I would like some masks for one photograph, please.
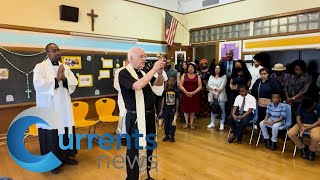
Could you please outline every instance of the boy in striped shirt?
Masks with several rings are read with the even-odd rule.
[[[273,93],[272,96],[272,102],[271,102],[267,105],[266,116],[264,120],[260,122],[260,125],[262,133],[266,143],[266,148],[273,150],[277,149],[276,148],[277,139],[279,128],[282,125],[286,115],[286,109],[284,104],[280,102],[280,94],[276,93]],[[267,127],[270,127],[272,130],[272,137],[270,142],[270,137],[268,132]]]

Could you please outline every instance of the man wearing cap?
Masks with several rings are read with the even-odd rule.
[[[284,100],[286,99],[284,93],[283,88],[284,90],[284,86],[288,75],[289,74],[285,73],[286,68],[283,64],[279,63],[277,63],[277,65],[276,63],[272,69],[273,72],[270,77],[275,79],[279,84],[281,87],[281,99]]]

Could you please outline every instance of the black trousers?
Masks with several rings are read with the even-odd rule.
[[[139,153],[138,155],[139,150],[135,148],[135,140],[132,136],[138,128],[136,121],[137,119],[137,115],[138,114],[134,113],[127,112],[126,117],[126,127],[127,133],[131,138],[131,149],[127,148],[126,156],[130,161],[132,167],[132,162],[134,162],[134,159],[139,157]],[[146,134],[150,134],[151,133],[156,134],[155,117],[155,113],[156,112],[152,111],[151,112],[147,112],[145,113],[146,123]],[[127,180],[138,180],[139,178],[139,165],[136,163],[134,163],[133,168],[131,168],[129,163],[126,159]],[[151,164],[151,160],[152,160],[150,156],[152,156],[153,150],[147,150],[147,167],[148,175],[150,170]],[[148,146],[152,146],[152,144],[147,143]],[[149,138],[153,140],[155,139]]]
[[[50,130],[39,128],[38,131],[39,135],[40,151],[41,155],[45,155],[51,151],[62,163],[66,158],[70,157],[74,157],[77,153],[76,144],[76,138],[75,129],[76,128],[72,127],[73,137],[73,149],[62,150],[59,146],[59,141],[58,130],[54,129],[55,130]],[[68,129],[69,128],[65,127],[65,133],[63,136],[63,141],[64,145],[68,145],[69,143],[69,138]]]
[[[155,101],[156,115],[158,116],[161,109],[161,105],[163,97],[161,96],[159,96],[155,95]]]
[[[232,118],[232,116],[229,116],[229,125],[230,125],[232,130],[235,136],[236,135],[239,141],[239,139],[241,140],[242,138],[243,130],[247,127],[249,123],[253,118],[253,114],[252,113],[246,116],[242,119],[241,118],[240,122],[237,121]],[[237,115],[239,115],[238,111],[236,114]]]
[[[174,109],[164,109],[163,112],[164,123],[165,135],[168,136],[174,137],[176,129],[176,126],[172,126],[172,124],[176,110]]]

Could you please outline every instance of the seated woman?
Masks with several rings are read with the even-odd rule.
[[[307,97],[305,97],[302,101],[297,110],[297,124],[292,127],[288,132],[288,135],[290,139],[294,142],[298,149],[300,149],[302,158],[305,159],[314,160],[315,158],[315,151],[320,141],[320,106],[317,104],[315,104],[313,98]],[[310,147],[310,148],[306,145],[299,139],[298,135],[303,136],[303,135],[305,131],[309,131],[311,140]]]
[[[266,148],[273,150],[277,149],[276,148],[277,139],[279,128],[283,123],[284,118],[285,120],[286,115],[286,111],[285,104],[281,103],[280,94],[278,93],[273,93],[272,96],[272,102],[267,105],[266,114],[265,119],[264,120],[260,122],[260,127],[262,131],[263,136],[266,142]],[[270,137],[268,132],[267,127],[271,127],[272,131],[272,135],[271,142],[270,141]],[[259,110],[258,111],[260,114]]]

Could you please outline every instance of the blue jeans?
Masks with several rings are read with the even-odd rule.
[[[225,107],[225,102],[223,101],[219,101],[218,103],[221,109],[221,119],[220,123],[223,124],[224,124],[226,116]],[[211,112],[211,123],[215,123],[216,115]]]
[[[270,139],[269,133],[268,132],[267,127],[270,127],[272,130],[272,139],[271,137],[272,142],[277,142],[277,139],[279,128],[282,124],[282,122],[275,123],[273,126],[268,126],[263,123],[263,121],[261,121],[260,124],[260,126],[264,139]],[[269,122],[273,121],[269,119],[268,122]]]
[[[173,121],[176,110],[174,109],[165,109],[164,107],[163,111],[164,125],[165,135],[168,136],[174,137],[176,129],[176,126],[172,126],[172,121]]]

